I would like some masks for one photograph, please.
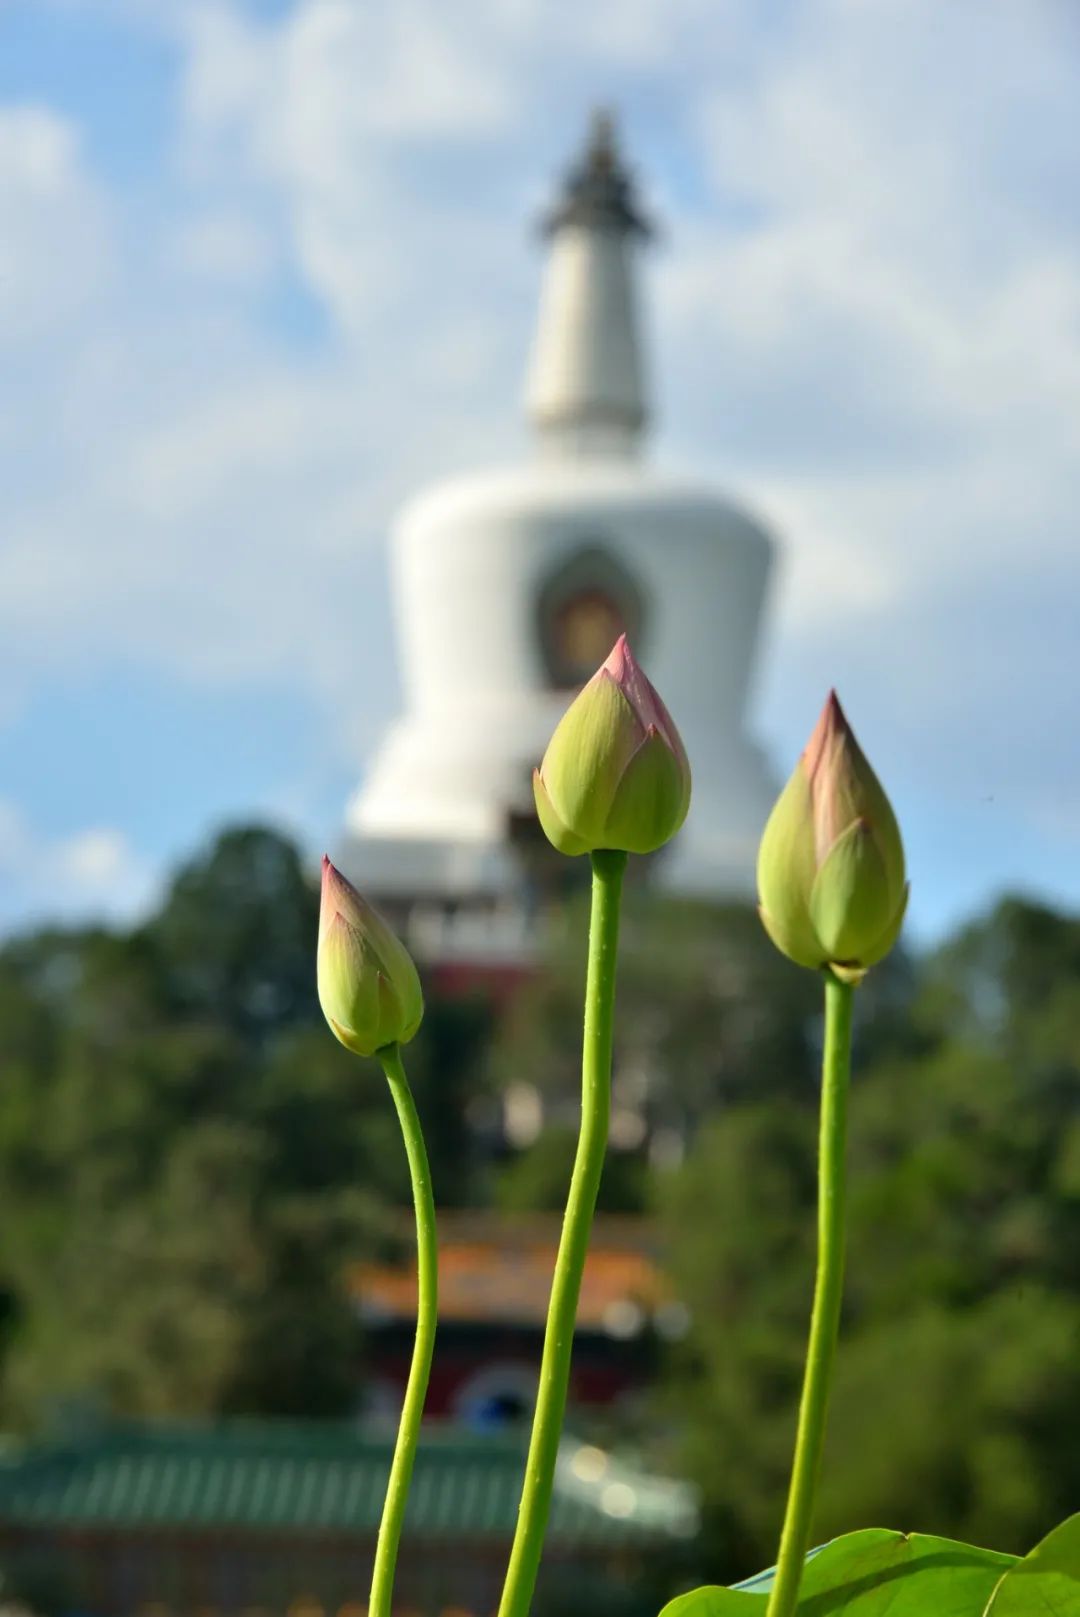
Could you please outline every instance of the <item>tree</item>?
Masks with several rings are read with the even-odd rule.
[[[121,1413],[199,1413],[228,1410],[328,1413],[351,1410],[358,1396],[359,1327],[343,1279],[344,1264],[383,1240],[381,1199],[404,1188],[405,1174],[381,1082],[335,1046],[317,1018],[313,962],[318,893],[293,846],[258,828],[231,832],[178,876],[159,914],[134,932],[46,931],[0,949],[0,1188],[7,1216],[3,1275],[3,1399],[8,1417],[25,1425],[59,1401],[89,1397]]]
[[[279,833],[258,826],[225,831],[206,852],[183,867],[174,879],[161,910],[145,930],[171,1005],[181,1014],[221,1023],[251,1041],[267,1040],[283,1027],[317,1022],[319,1014],[314,978],[313,953],[318,917],[318,890],[295,845]]]
[[[495,1179],[495,1198],[500,1209],[509,1213],[544,1211],[559,1215],[564,1208],[577,1145],[577,1132],[571,1128],[556,1126],[543,1131],[532,1145],[503,1164]],[[641,1153],[608,1152],[597,1200],[597,1210],[610,1213],[644,1213],[648,1210],[649,1178],[647,1162]]]
[[[623,1097],[643,1114],[650,1132],[665,1131],[687,1139],[716,1109],[750,1096],[781,1095],[811,1096],[816,1033],[814,984],[793,973],[768,942],[753,911],[745,905],[714,906],[662,898],[631,888],[626,896],[618,979],[618,1008],[613,1080],[616,1106]],[[588,918],[579,904],[568,907],[543,969],[512,1004],[496,1035],[491,1059],[495,1083],[526,1082],[537,1087],[557,1121],[574,1123],[580,1087],[582,989]]]
[[[909,1017],[889,1029],[869,1023],[857,1045],[850,1142],[851,1236],[842,1341],[817,1522],[820,1538],[866,1524],[928,1529],[1020,1550],[1038,1539],[1080,1496],[1080,1275],[1077,1268],[1080,1154],[1075,1112],[1080,1091],[1076,1011],[1080,955],[1075,922],[1013,899],[922,963],[912,978]],[[812,1115],[786,1105],[739,1106],[701,1136],[666,1197],[671,1254],[694,1329],[670,1362],[665,1405],[684,1431],[684,1459],[705,1490],[713,1573],[727,1577],[773,1559],[790,1461],[813,1268],[815,1141]]]

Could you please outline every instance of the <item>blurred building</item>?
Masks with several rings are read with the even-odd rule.
[[[430,1417],[454,1419],[475,1430],[491,1430],[525,1421],[531,1416],[561,1222],[558,1215],[515,1216],[452,1212],[440,1216],[440,1301],[439,1346],[425,1409]],[[599,1215],[595,1220],[578,1304],[569,1405],[591,1420],[634,1402],[654,1373],[658,1341],[680,1337],[689,1325],[685,1307],[677,1300],[661,1264],[657,1228],[639,1217]],[[417,1291],[414,1242],[404,1240],[402,1262],[357,1264],[349,1283],[364,1325],[367,1391],[373,1415],[381,1409],[396,1419],[408,1374],[415,1329]]]
[[[348,809],[343,864],[356,881],[409,922],[410,940],[419,954],[440,962],[509,961],[528,954],[532,914],[524,896],[537,873],[531,773],[570,697],[625,632],[680,725],[694,768],[694,802],[684,831],[654,864],[656,879],[673,891],[729,896],[750,891],[755,846],[774,793],[766,763],[743,723],[773,552],[772,541],[757,521],[711,486],[654,469],[646,455],[651,410],[635,280],[636,256],[652,234],[607,116],[596,115],[582,158],[571,169],[544,226],[548,250],[527,391],[533,453],[521,466],[464,477],[422,492],[402,513],[392,536],[392,579],[405,710],[390,727]]]
[[[395,1434],[361,1433],[345,1424],[233,1421],[205,1425],[172,1423],[107,1426],[7,1450],[0,1465],[0,1552],[6,1600],[57,1617],[365,1617],[373,1554]],[[647,1578],[685,1553],[699,1529],[694,1490],[627,1465],[603,1449],[566,1437],[561,1445],[537,1610],[650,1613]],[[497,1605],[515,1524],[525,1450],[524,1433],[482,1435],[449,1428],[425,1432],[417,1457],[395,1586],[395,1610],[410,1617],[489,1617]]]

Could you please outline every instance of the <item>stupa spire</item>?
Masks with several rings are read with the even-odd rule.
[[[544,220],[544,230],[551,243],[527,388],[527,410],[544,448],[562,456],[634,456],[648,416],[641,357],[632,259],[636,244],[652,235],[652,227],[638,205],[631,176],[621,159],[612,114],[600,109],[594,112],[584,150],[568,172],[556,204]]]
[[[652,227],[638,205],[631,176],[621,160],[614,116],[610,109],[599,107],[592,112],[586,146],[581,157],[568,171],[559,200],[544,221],[545,233],[552,234],[569,225],[580,225],[648,238],[653,234]]]

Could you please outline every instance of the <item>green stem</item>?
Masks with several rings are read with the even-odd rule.
[[[437,1246],[435,1212],[428,1159],[420,1123],[396,1042],[376,1052],[387,1078],[400,1121],[410,1170],[416,1221],[418,1264],[418,1310],[413,1352],[377,1542],[369,1605],[369,1617],[390,1617],[395,1568],[430,1371],[437,1318]]]
[[[765,1617],[790,1617],[796,1609],[802,1572],[809,1545],[841,1311],[845,1245],[845,1164],[853,998],[854,989],[828,972],[825,984],[825,1020],[820,1129],[817,1275],[790,1488],[775,1577]]]
[[[526,1617],[533,1597],[552,1496],[555,1468],[567,1397],[574,1326],[593,1213],[601,1177],[608,1133],[617,946],[622,879],[626,861],[625,852],[599,851],[592,855],[592,897],[583,1043],[581,1127],[552,1285],[533,1424],[517,1525],[498,1617]]]

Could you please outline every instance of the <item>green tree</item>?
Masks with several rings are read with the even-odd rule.
[[[7,1214],[1,1280],[4,1407],[10,1419],[31,1422],[59,1401],[89,1397],[118,1412],[193,1413],[233,1410],[327,1413],[352,1409],[357,1396],[358,1327],[343,1279],[346,1265],[383,1239],[383,1200],[404,1193],[404,1167],[380,1077],[359,1073],[321,1028],[312,984],[318,894],[295,849],[275,834],[255,829],[230,833],[178,877],[159,914],[134,932],[49,931],[9,942],[0,953],[0,1190]]]
[[[748,1097],[812,1094],[816,1031],[816,985],[783,962],[766,938],[752,909],[744,905],[717,906],[660,898],[645,890],[630,888],[626,897],[620,950],[614,1081],[616,1106],[623,1091],[642,1112],[651,1131],[666,1130],[687,1138],[716,1110]],[[495,1087],[518,1081],[536,1086],[557,1121],[571,1121],[580,1086],[582,976],[586,928],[580,905],[571,903],[565,911],[542,970],[512,1003],[497,1030],[491,1057]]]
[[[178,1012],[224,1024],[250,1041],[266,1040],[283,1027],[319,1020],[313,962],[318,913],[318,890],[295,845],[277,832],[258,826],[226,830],[206,852],[184,866],[173,880],[162,907],[146,928],[146,938],[154,954],[169,1001]]]
[[[564,1207],[578,1138],[572,1128],[556,1126],[543,1131],[532,1145],[509,1159],[496,1174],[494,1186],[496,1202],[500,1209],[509,1213],[544,1212],[561,1213]],[[604,1166],[597,1207],[602,1212],[643,1214],[648,1210],[649,1178],[647,1162],[640,1152],[610,1152]]]
[[[1080,1085],[1077,1015],[1080,962],[1077,924],[1012,899],[918,966],[906,1018],[864,1001],[852,1099],[850,1249],[842,1340],[817,1526],[820,1538],[866,1524],[935,1530],[1008,1548],[1024,1548],[1072,1509],[1080,1495],[1080,1275],[1077,1270],[1080,1147],[1075,1124]],[[684,1431],[684,1458],[706,1493],[712,1571],[727,1576],[772,1560],[790,1457],[812,1274],[814,1122],[803,1107],[788,1104],[737,1108],[699,1136],[687,1164],[667,1189],[672,1260],[695,1325],[670,1364],[666,1406]]]

